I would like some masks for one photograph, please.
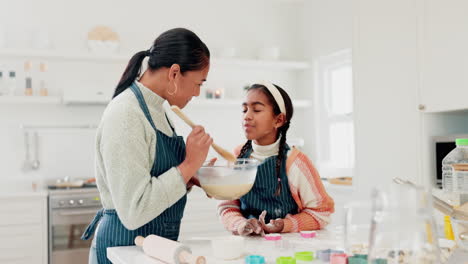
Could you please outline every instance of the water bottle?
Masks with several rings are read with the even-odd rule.
[[[468,164],[468,139],[456,139],[456,148],[451,151],[442,161],[442,171],[443,187],[444,191],[449,192],[458,192],[463,191],[463,185],[464,186],[463,182],[468,181],[468,179],[463,179],[466,178],[463,174],[458,174],[456,178],[454,177],[452,165],[455,164]],[[464,190],[466,193],[468,190]]]
[[[5,83],[3,73],[0,69],[0,96],[8,94],[8,93],[5,89]]]
[[[10,71],[9,74],[9,78],[7,84],[7,85],[9,92],[10,96],[15,96],[16,94],[17,87],[16,80],[16,72],[14,71]]]

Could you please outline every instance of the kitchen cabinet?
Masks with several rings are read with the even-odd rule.
[[[421,0],[418,2],[419,22],[419,31],[420,61],[419,65],[421,73],[420,96],[420,109],[426,112],[433,112],[450,111],[464,109],[468,109],[468,75],[465,70],[468,69],[468,29],[466,26],[468,23],[468,16],[466,16],[468,9],[468,2],[464,0],[450,0],[446,1],[432,0]]]
[[[388,187],[394,177],[401,177],[418,183],[422,182],[419,169],[420,155],[420,113],[417,108],[418,101],[417,42],[416,6],[415,1],[401,0],[390,1],[356,0],[352,3],[354,8],[353,31],[353,74],[354,104],[356,155],[356,169],[355,173],[356,193],[366,198],[374,187]]]
[[[433,0],[404,0],[390,1],[354,0],[355,7],[353,31],[353,65],[355,98],[356,161],[356,183],[358,187],[368,191],[373,187],[390,183],[392,178],[401,177],[429,187],[434,187],[435,167],[434,146],[433,137],[468,133],[467,123],[468,117],[468,76],[464,71],[468,66],[468,53],[464,50],[468,45],[468,29],[464,28],[468,21],[466,14],[468,2],[460,0],[441,1]]]
[[[7,263],[24,264],[31,263],[44,264],[48,263],[47,214],[47,193],[41,193],[39,194],[27,194],[0,196],[0,263]]]

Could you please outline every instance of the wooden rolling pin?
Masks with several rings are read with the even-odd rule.
[[[145,238],[141,236],[137,236],[135,239],[135,244],[143,248],[143,250],[147,255],[170,264],[206,264],[206,259],[202,256],[195,256],[191,254],[191,250],[186,246],[178,242],[154,235],[150,235]]]
[[[213,149],[225,159],[231,162],[236,163],[237,159],[232,153],[224,149],[218,145],[214,143],[212,143],[212,145]],[[172,105],[174,106],[171,106],[172,111],[178,115],[183,121],[193,128],[195,125],[181,110],[178,106]]]

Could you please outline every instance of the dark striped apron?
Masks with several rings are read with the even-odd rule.
[[[99,228],[96,237],[96,251],[99,264],[111,263],[107,258],[107,254],[106,249],[109,247],[134,245],[134,240],[136,236],[146,236],[153,234],[177,241],[179,235],[180,225],[187,199],[186,194],[183,197],[153,220],[141,227],[135,230],[129,230],[124,227],[119,218],[117,212],[113,209],[101,209],[83,234],[82,239],[87,240],[93,235],[98,224]],[[182,136],[177,136],[173,127],[171,125],[174,135],[170,137],[159,131],[156,127],[152,119],[146,103],[142,94],[135,82],[130,87],[138,100],[139,104],[147,119],[155,131],[157,136],[156,153],[151,172],[152,177],[157,177],[172,168],[179,165],[185,158],[185,144]]]
[[[283,218],[288,214],[298,214],[298,208],[297,204],[293,198],[289,186],[286,171],[286,163],[288,147],[287,145],[284,150],[285,152],[284,159],[282,162],[280,173],[281,185],[281,192],[279,196],[275,196],[275,192],[278,184],[278,178],[276,174],[276,164],[277,156],[268,157],[258,168],[256,179],[252,189],[247,194],[240,198],[241,206],[241,212],[247,219],[254,218],[258,219],[263,210],[267,211],[265,222],[269,223],[270,219]],[[242,158],[249,158],[252,152],[252,147],[245,154]]]

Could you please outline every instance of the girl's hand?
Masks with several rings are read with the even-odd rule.
[[[264,210],[259,217],[259,221],[261,225],[264,232],[268,234],[269,233],[279,233],[283,230],[284,226],[284,220],[280,218],[269,220],[271,221],[267,224],[265,224],[265,217],[267,212]]]
[[[186,156],[184,161],[178,167],[186,183],[194,176],[197,170],[201,167],[207,156],[209,148],[213,141],[209,134],[207,134],[202,126],[195,126],[187,138],[186,145]]]
[[[240,223],[237,229],[237,231],[233,232],[235,235],[246,236],[253,234],[261,234],[262,230],[262,228],[258,220],[254,218],[250,218],[252,219],[246,219],[244,222]]]

